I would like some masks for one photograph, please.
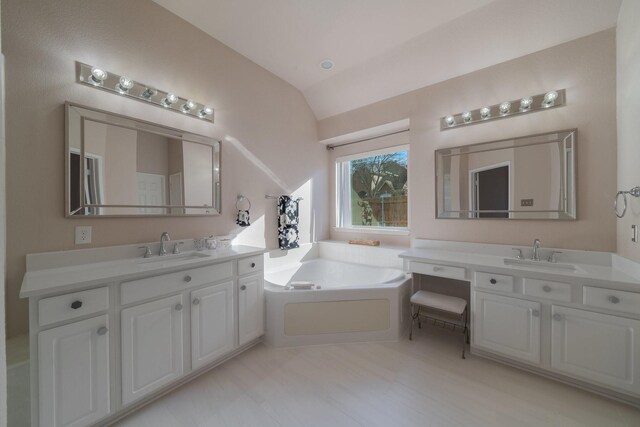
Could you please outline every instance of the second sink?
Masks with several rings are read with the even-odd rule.
[[[582,270],[573,264],[563,263],[555,263],[543,261],[538,261],[522,259],[508,258],[504,258],[504,264],[509,265],[513,265],[526,267],[530,267],[542,269],[557,270],[571,272],[577,272]]]

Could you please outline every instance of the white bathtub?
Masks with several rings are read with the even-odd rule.
[[[410,277],[399,269],[362,265],[317,258],[265,273],[265,287],[267,324],[266,339],[267,344],[280,347],[347,342],[384,341],[398,340],[409,322]],[[304,281],[311,282],[320,289],[288,289],[291,281]]]

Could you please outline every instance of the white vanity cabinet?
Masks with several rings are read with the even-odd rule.
[[[255,344],[264,333],[263,248],[237,247],[225,253],[212,253],[211,258],[201,257],[205,262],[192,262],[181,265],[158,259],[154,268],[142,261],[127,260],[86,267],[87,271],[76,275],[85,266],[74,266],[67,275],[60,273],[26,275],[23,287],[30,304],[32,426],[80,427],[113,423],[123,413],[154,399],[170,388],[187,381]],[[80,277],[90,281],[69,283],[70,278]]]
[[[239,320],[238,324],[239,328],[239,345],[242,345],[264,334],[264,285],[263,276],[259,274],[253,274],[248,276],[240,278],[238,282],[238,306]]]
[[[196,290],[191,293],[191,351],[192,369],[197,369],[217,359],[233,350],[235,346],[234,327],[235,323],[234,282],[230,281]]]
[[[540,362],[540,303],[532,301],[480,292],[474,292],[473,298],[472,321],[473,326],[472,330],[474,345],[510,357],[536,364]]]
[[[551,367],[565,375],[599,384],[603,386],[640,394],[640,368],[638,360],[640,356],[640,321],[623,317],[553,305],[552,310],[551,339]]]
[[[104,417],[110,412],[109,325],[107,314],[46,330],[38,334],[38,346],[39,400],[33,403],[39,407],[40,419],[40,426],[49,426],[54,427],[69,426],[78,427],[90,425]]]
[[[182,376],[183,370],[183,305],[182,294],[121,310],[121,317],[122,404],[126,405],[172,382]]]

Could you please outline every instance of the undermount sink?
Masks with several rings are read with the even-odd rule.
[[[173,255],[158,256],[151,258],[140,259],[136,262],[142,267],[154,268],[161,267],[165,267],[174,265],[178,265],[185,262],[209,257],[210,255],[204,253],[196,252],[189,253]]]
[[[560,271],[575,272],[582,271],[580,268],[572,264],[564,263],[554,263],[546,261],[537,261],[524,259],[510,258],[504,258],[504,264],[509,265],[513,265],[527,267],[531,267],[539,269],[544,269]]]

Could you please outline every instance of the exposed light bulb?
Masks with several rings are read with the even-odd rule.
[[[209,106],[204,106],[203,109],[200,110],[198,115],[202,118],[206,117],[206,116],[214,114],[213,113],[213,108]]]
[[[484,120],[489,118],[491,114],[491,111],[489,107],[484,107],[480,109],[480,118]]]
[[[464,123],[470,123],[472,120],[472,114],[470,111],[466,111],[461,114],[461,118],[462,117]]]
[[[155,88],[147,87],[141,94],[142,97],[148,100],[157,94],[157,90]]]
[[[167,93],[167,94],[163,100],[161,101],[163,106],[168,107],[178,101],[178,97],[175,94],[171,93]]]
[[[197,104],[194,101],[190,100],[186,100],[188,101],[184,104],[183,104],[181,108],[182,108],[183,112],[187,112],[195,108],[196,108]]]
[[[451,127],[455,125],[455,118],[452,116],[450,115],[445,117],[445,121],[448,126]]]
[[[103,81],[107,79],[108,75],[108,73],[103,69],[95,66],[91,68],[91,76],[90,78],[92,82],[96,85],[102,85]]]
[[[520,104],[520,111],[526,111],[530,110],[533,102],[533,98],[531,97],[525,97],[521,99]]]
[[[554,91],[550,91],[545,94],[542,104],[543,107],[550,107],[554,105],[556,100],[558,97],[558,92]]]
[[[500,104],[499,109],[501,115],[505,115],[509,113],[511,108],[511,103],[507,101]]]
[[[119,92],[123,93],[127,93],[134,85],[134,81],[124,76],[120,76],[119,82],[116,86],[116,88]]]

